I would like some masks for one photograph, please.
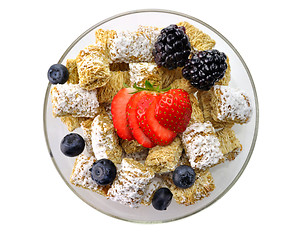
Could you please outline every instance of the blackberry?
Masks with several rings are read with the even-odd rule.
[[[179,27],[176,25],[171,25],[161,30],[156,42],[153,52],[154,60],[158,66],[162,66],[170,70],[176,69],[178,67],[183,67],[188,59],[191,51],[191,45],[188,37],[185,32],[185,28],[183,26]]]
[[[227,67],[226,61],[227,57],[225,54],[215,49],[212,50],[202,51],[194,54],[188,61],[182,71],[182,74],[185,79],[190,80],[191,85],[198,89],[204,90],[208,90],[218,81],[223,78]]]

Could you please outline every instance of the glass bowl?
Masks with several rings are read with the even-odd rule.
[[[112,201],[91,191],[76,187],[70,184],[69,179],[75,158],[69,158],[63,155],[60,150],[60,143],[62,139],[68,132],[67,127],[61,122],[59,118],[53,118],[52,113],[52,108],[50,96],[50,84],[48,85],[45,97],[43,118],[46,143],[52,160],[61,177],[67,185],[79,198],[92,207],[103,213],[116,218],[128,221],[146,223],[155,223],[172,221],[189,216],[202,210],[214,203],[227,193],[230,188],[234,185],[241,175],[248,163],[253,151],[257,137],[258,127],[258,100],[253,80],[249,71],[244,61],[238,52],[228,40],[212,27],[198,19],[181,13],[164,10],[147,9],[149,10],[139,10],[122,13],[104,20],[91,27],[82,34],[69,46],[58,62],[65,64],[67,59],[71,59],[75,58],[81,49],[88,45],[95,43],[95,30],[100,28],[117,30],[136,29],[139,25],[143,25],[165,27],[171,24],[186,21],[198,28],[212,37],[216,42],[215,48],[227,54],[230,60],[231,68],[231,78],[230,86],[244,89],[252,99],[254,111],[251,121],[247,124],[241,125],[236,124],[233,128],[243,147],[242,151],[235,160],[218,165],[210,169],[216,187],[209,197],[202,200],[191,206],[186,206],[177,204],[174,199],[166,211],[157,211],[151,206],[142,206],[136,209],[131,208]],[[76,129],[75,132],[82,134],[81,129]]]

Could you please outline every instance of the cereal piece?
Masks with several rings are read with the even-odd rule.
[[[83,131],[84,139],[86,147],[87,152],[92,155],[94,154],[92,146],[91,133],[92,129],[91,128],[92,123],[94,119],[90,118],[81,122],[81,127]]]
[[[128,63],[110,63],[109,66],[110,71],[128,71],[130,70],[129,65]]]
[[[144,195],[141,202],[143,205],[148,206],[152,203],[152,199],[154,195],[155,192],[162,186],[162,182],[163,182],[161,178],[155,177],[149,182],[149,183],[146,187],[144,193]]]
[[[76,158],[70,179],[70,181],[73,185],[96,192],[106,197],[108,190],[110,187],[109,185],[103,186],[99,185],[91,178],[91,174],[89,170],[92,166],[93,164],[96,160],[96,158],[92,156],[87,156],[83,154],[81,154]]]
[[[215,129],[226,128],[230,128],[235,124],[228,122],[223,122],[215,121],[212,116],[211,111],[212,111],[211,102],[211,98],[212,98],[211,94],[211,90],[207,91],[199,91],[198,90],[197,95],[199,102],[199,106],[203,113],[203,114],[205,121],[210,121]]]
[[[224,161],[223,155],[220,149],[220,144],[215,132],[214,128],[210,122],[206,122],[202,123],[194,123],[188,126],[184,132],[180,135],[181,137],[182,143],[190,162],[191,166],[195,168],[204,170],[208,168],[218,164]]]
[[[114,38],[110,40],[110,58],[112,62],[123,62],[127,63],[138,62],[153,62],[153,58],[152,51],[156,40],[160,32],[159,28],[153,27],[139,26],[138,30],[133,32],[127,31],[117,32]]]
[[[79,78],[79,84],[83,89],[91,90],[106,85],[109,80],[110,75],[109,64],[108,60],[105,55],[105,51],[100,47],[95,45],[91,45],[80,51],[76,59],[77,63],[78,72]]]
[[[178,204],[183,204],[187,206],[195,204],[198,201],[204,198],[209,196],[211,191],[212,192],[215,188],[214,181],[211,174],[208,169],[206,170],[201,170],[195,169],[196,176],[194,184],[190,187],[185,189],[177,187],[173,182],[172,179],[171,175],[165,177],[166,182],[169,187],[169,188],[173,195],[173,197]]]
[[[182,147],[180,139],[177,136],[172,143],[168,145],[164,146],[160,146],[158,145],[150,149],[148,155],[144,164],[150,167],[157,173],[163,173],[173,171],[176,167],[178,163],[182,153],[183,148]]]
[[[218,85],[219,86],[214,86],[211,90],[211,108],[212,106],[211,114],[214,120],[224,122],[238,123],[241,124],[249,122],[252,114],[252,108],[249,97],[244,91],[230,87],[226,86],[222,86]]]
[[[192,108],[192,112],[191,117],[189,124],[190,125],[194,123],[202,123],[204,122],[204,118],[203,113],[199,106],[199,103],[196,97],[192,94],[189,95],[189,96]]]
[[[145,87],[145,83],[147,80],[154,86],[162,86],[162,78],[161,74],[158,69],[157,65],[154,63],[130,63],[129,65],[130,69],[129,74],[130,72],[130,83],[132,87],[135,83],[138,87]]]
[[[231,79],[231,69],[229,61],[229,60],[228,56],[226,60],[227,65],[227,69],[226,69],[224,77],[215,83],[215,85],[221,85],[228,86]]]
[[[101,114],[96,117],[93,121],[91,127],[92,128],[91,133],[92,146],[94,154],[97,159],[100,159],[104,158],[109,159],[115,163],[118,164],[121,162],[122,150],[121,146],[119,145],[119,141],[112,122],[104,109]]]
[[[129,83],[129,72],[120,71],[116,71],[114,72],[110,72],[110,80],[106,85],[102,87],[97,89],[97,91],[98,101],[101,103],[111,103],[113,98],[117,93],[117,92],[123,88],[124,88],[124,83],[128,85]]]
[[[121,168],[118,172],[117,177],[113,183],[107,194],[108,198],[112,200],[128,206],[133,208],[137,208],[141,203],[146,187],[154,176],[154,172],[148,167],[147,167],[133,159],[129,158],[124,158],[122,161]]]
[[[184,26],[186,30],[186,33],[188,36],[191,44],[194,49],[200,51],[208,50],[212,49],[215,45],[216,42],[208,35],[204,33],[200,30],[194,26],[187,22],[181,22],[176,25],[180,26]]]
[[[115,37],[116,33],[116,31],[114,30],[108,30],[98,29],[97,31],[96,29],[95,36],[96,44],[103,49],[104,49],[106,58],[109,59],[109,53],[110,41]]]
[[[161,74],[162,78],[162,88],[166,88],[172,83],[176,80],[178,79],[182,79],[183,78],[182,73],[182,68],[179,67],[173,70],[170,70],[163,67],[159,68],[159,70]]]
[[[127,141],[129,140],[123,140],[122,138],[121,143],[121,145],[127,155],[128,154],[135,153],[144,151],[146,148],[141,145],[135,140]]]
[[[66,63],[66,67],[67,67],[69,73],[69,77],[67,83],[76,84],[80,83],[79,82],[78,72],[77,67],[76,59],[67,59]]]
[[[191,87],[190,81],[187,80],[183,78],[180,79],[177,79],[173,81],[170,85],[171,89],[182,89],[189,93],[190,94],[192,94],[196,92],[198,90],[192,86]]]
[[[80,127],[82,125],[80,125],[82,121],[86,119],[86,118],[79,117],[65,116],[66,117],[61,117],[61,121],[67,126],[68,130],[69,131],[71,132]]]
[[[58,84],[52,86],[51,91],[51,96],[53,116],[56,117],[72,116],[75,117],[86,117],[93,118],[100,112],[99,103],[97,99],[97,93],[95,89],[90,91],[83,89],[78,85],[74,84]]]
[[[220,144],[220,148],[225,158],[230,161],[235,159],[237,155],[241,152],[242,148],[242,146],[240,142],[236,136],[234,131],[230,128],[225,128],[221,130],[216,132],[216,134],[219,140]]]

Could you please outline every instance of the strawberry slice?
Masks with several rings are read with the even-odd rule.
[[[126,116],[126,107],[128,102],[133,95],[134,94],[130,94],[136,90],[132,88],[125,88],[123,89],[122,89],[115,95],[111,104],[111,110],[113,121],[114,128],[115,128],[119,137],[123,139],[129,140],[133,140],[134,138],[128,126],[128,124]]]
[[[126,110],[126,114],[129,127],[133,136],[137,141],[140,144],[144,147],[149,148],[151,148],[155,146],[155,145],[144,133],[141,129],[139,125],[137,117],[138,109],[138,103],[141,98],[148,93],[145,91],[140,91],[142,92],[135,93],[130,99],[127,104]]]
[[[160,96],[158,99],[155,111],[155,116],[156,118],[162,126],[170,130],[175,132],[180,133],[184,132],[191,118],[192,108],[188,93],[184,90],[180,89],[172,89]]]
[[[149,107],[145,110],[145,114],[139,114],[138,123],[139,121],[140,126],[144,133],[144,134],[150,138],[152,142],[158,145],[162,145],[162,146],[170,144],[175,138],[177,134],[177,133],[174,132],[166,128],[159,124],[158,120],[155,117],[155,110],[157,101],[157,97],[148,98],[150,97],[146,98],[149,99],[145,102],[146,106],[148,103]]]

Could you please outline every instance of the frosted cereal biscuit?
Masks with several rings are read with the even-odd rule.
[[[106,197],[108,190],[111,187],[108,185],[104,186],[98,185],[93,179],[92,181],[90,170],[93,164],[96,160],[96,158],[92,156],[87,156],[83,154],[81,154],[76,158],[72,172],[70,176],[70,181],[74,186],[81,187],[85,189],[90,190],[97,193],[102,195]]]
[[[83,88],[89,90],[104,86],[109,80],[110,73],[109,66],[109,62],[105,54],[105,50],[96,45],[90,45],[85,48],[81,50],[76,59],[78,71],[79,79],[79,85]]]
[[[191,87],[190,81],[187,80],[183,78],[179,79],[177,79],[172,82],[169,86],[172,88],[170,89],[182,89],[189,93],[190,94],[192,94],[196,92],[198,90],[192,86]]]
[[[240,142],[236,136],[234,131],[230,128],[225,128],[218,131],[216,133],[220,143],[220,148],[225,158],[225,159],[230,161],[235,159],[237,155],[241,152],[242,148],[242,146]]]
[[[210,122],[206,122],[202,123],[194,123],[188,126],[184,132],[180,135],[183,146],[190,163],[193,168],[202,169],[204,170],[211,167],[216,165],[224,161],[224,157],[221,151],[220,147],[220,143],[216,135],[214,128]]]
[[[154,195],[154,194],[163,184],[163,183],[162,179],[158,177],[154,177],[149,183],[146,187],[144,191],[144,194],[141,203],[142,204],[146,206],[148,206],[152,203],[152,199]]]
[[[180,26],[184,26],[186,30],[186,34],[188,35],[191,45],[195,50],[200,51],[209,50],[213,48],[214,47],[216,42],[208,35],[204,33],[200,30],[191,24],[187,22],[181,22],[176,25]]]
[[[172,171],[177,167],[180,158],[183,150],[182,145],[180,140],[177,136],[172,143],[168,145],[164,146],[160,146],[158,145],[150,149],[147,157],[144,164],[150,167],[157,173],[164,173]]]
[[[234,124],[235,123],[225,122],[215,121],[212,116],[211,110],[212,112],[211,99],[212,99],[211,90],[207,91],[198,91],[197,94],[200,109],[202,110],[205,121],[210,121],[215,129],[225,128],[229,128],[233,126]]]
[[[154,172],[148,167],[147,167],[133,159],[129,158],[124,158],[122,161],[121,168],[118,172],[117,177],[113,183],[107,194],[109,199],[115,201],[133,208],[137,208],[141,203],[144,196],[145,189],[154,176]]]
[[[111,103],[113,98],[118,92],[120,90],[123,88],[124,88],[124,83],[128,85],[130,84],[130,80],[129,72],[121,71],[113,71],[115,72],[110,72],[110,76],[109,79],[110,79],[105,86],[98,88],[97,91],[98,101],[101,103]]]
[[[91,133],[92,129],[91,128],[92,123],[94,119],[90,118],[81,122],[81,127],[83,131],[84,139],[86,147],[87,152],[92,155],[94,154],[92,146]]]
[[[158,86],[162,87],[162,77],[160,73],[156,64],[154,63],[130,63],[129,65],[130,71],[129,69],[130,77],[130,83],[132,87],[135,83],[138,87],[145,87],[145,82],[148,81],[154,86],[156,87]]]
[[[79,117],[65,116],[66,117],[61,117],[61,121],[67,126],[68,130],[69,131],[71,132],[80,127],[81,122],[85,120],[86,118]]]
[[[117,32],[114,37],[110,42],[109,50],[110,58],[111,62],[123,62],[127,63],[140,62],[153,62],[153,58],[152,51],[154,47],[154,43],[155,43],[160,32],[160,30],[155,27],[139,26],[138,30],[133,32],[129,31],[125,31]]]
[[[202,110],[200,109],[198,99],[194,96],[196,95],[190,94],[189,96],[192,108],[192,112],[191,117],[189,124],[190,125],[194,123],[202,123],[204,122],[204,118]]]
[[[252,114],[252,106],[250,100],[248,96],[244,91],[227,86],[223,86],[217,85],[219,86],[214,86],[211,90],[211,108],[212,106],[211,114],[214,120],[224,122],[237,123],[241,124],[249,122]]]
[[[177,187],[173,182],[172,179],[171,175],[167,176],[165,179],[168,186],[173,195],[173,197],[178,204],[183,204],[187,206],[195,204],[198,201],[204,198],[209,196],[211,191],[212,192],[215,188],[214,181],[212,176],[208,169],[206,170],[201,170],[195,169],[196,176],[194,184],[190,187],[185,189]]]
[[[90,91],[83,89],[78,85],[74,84],[58,84],[52,86],[51,91],[51,96],[53,116],[56,117],[72,116],[73,117],[86,117],[93,118],[100,112],[99,103],[97,99],[97,93],[95,89]]]
[[[215,83],[215,85],[221,85],[228,86],[231,79],[231,69],[229,61],[229,60],[228,56],[226,60],[227,65],[227,69],[226,69],[224,77]]]
[[[108,159],[112,161],[116,164],[119,164],[121,161],[122,153],[122,149],[119,144],[119,140],[111,120],[104,109],[102,113],[97,116],[93,121],[91,127],[91,135],[92,147],[94,154],[97,159],[104,159],[102,158]]]
[[[67,59],[66,64],[66,68],[67,68],[69,73],[69,77],[67,83],[76,84],[80,83],[79,82],[78,72],[77,68],[77,64],[76,59]]]

